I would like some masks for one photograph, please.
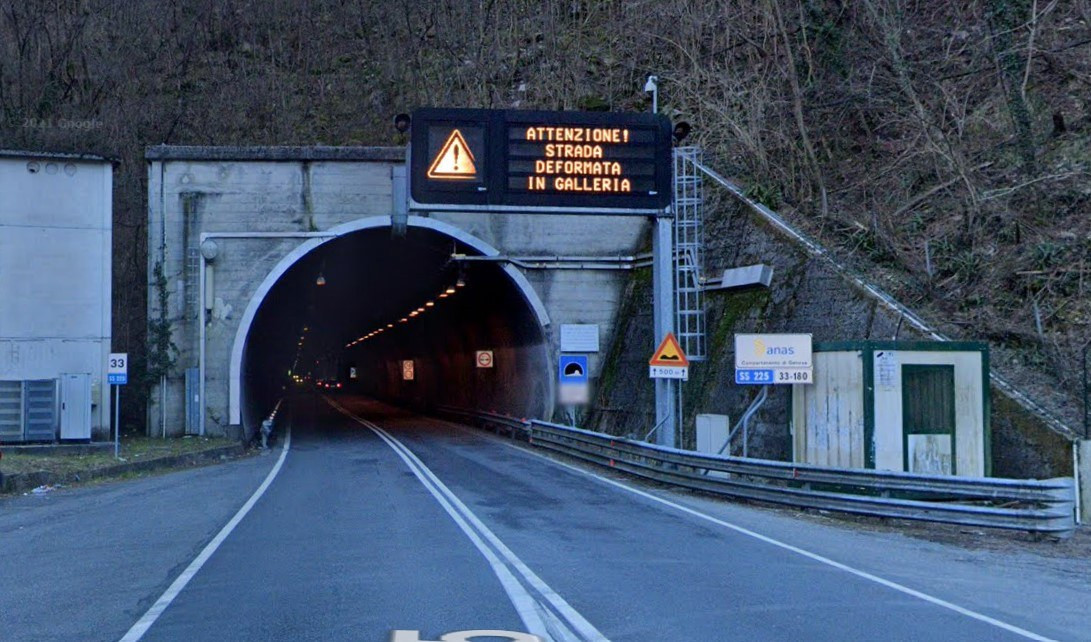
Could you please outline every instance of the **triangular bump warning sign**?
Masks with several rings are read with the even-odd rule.
[[[689,365],[689,361],[682,350],[673,333],[668,333],[653,355],[648,364],[652,366],[663,366],[686,367]]]
[[[458,129],[454,129],[433,161],[427,173],[428,178],[446,180],[460,180],[473,179],[477,177],[475,162],[475,157]]]

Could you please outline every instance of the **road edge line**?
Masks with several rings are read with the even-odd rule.
[[[1037,642],[1057,642],[1053,639],[920,591],[815,553],[712,516],[670,500],[558,460],[538,452],[499,440],[504,445],[521,452],[529,454],[572,471],[672,508],[703,520],[708,521],[747,536],[810,559],[910,596]]]
[[[135,642],[141,639],[177,596],[200,570],[264,494],[278,474],[282,467],[290,448],[291,438],[291,424],[289,423],[286,430],[285,440],[279,458],[262,483],[230,520],[191,562],[158,599],[118,642]]]

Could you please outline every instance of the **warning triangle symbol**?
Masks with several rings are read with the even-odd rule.
[[[427,173],[427,177],[431,179],[450,180],[464,180],[477,178],[475,158],[464,138],[458,129],[454,129],[433,161]]]
[[[685,367],[690,364],[676,339],[673,333],[668,333],[648,363],[653,366],[666,366]]]

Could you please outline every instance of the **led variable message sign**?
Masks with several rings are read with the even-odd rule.
[[[671,201],[671,123],[666,117],[649,114],[517,111],[457,109],[419,109],[412,115],[410,191],[412,209],[443,209],[548,212],[607,210],[611,213],[661,214]]]

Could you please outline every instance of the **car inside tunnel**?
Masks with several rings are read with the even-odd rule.
[[[357,393],[423,412],[441,406],[487,409],[524,417],[543,417],[551,412],[551,371],[544,329],[526,294],[497,261],[459,261],[451,255],[478,256],[480,251],[439,231],[412,226],[399,238],[386,227],[358,230],[323,243],[295,262],[277,281],[262,302],[247,333],[241,366],[242,418],[249,434],[282,396],[305,390]],[[479,367],[477,351],[492,351],[491,367]]]

